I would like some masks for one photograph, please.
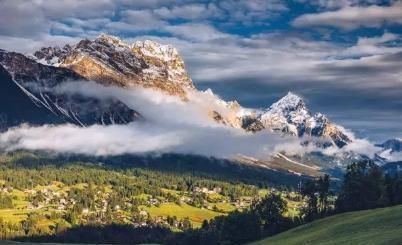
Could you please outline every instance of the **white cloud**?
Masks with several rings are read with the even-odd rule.
[[[356,45],[347,48],[336,55],[339,57],[345,58],[350,57],[360,57],[367,56],[382,55],[396,53],[402,50],[402,48],[397,46],[388,46],[384,44],[386,44],[395,41],[401,40],[400,36],[392,33],[384,32],[383,36],[369,37],[359,37]]]
[[[381,157],[386,159],[391,162],[395,162],[402,161],[402,152],[392,152],[392,151],[390,148],[389,150],[385,150],[379,154],[380,156]]]
[[[126,89],[114,87],[107,87],[91,82],[71,82],[60,86],[55,91],[59,93],[79,94],[100,99],[114,98],[121,101],[144,116],[145,122],[134,122],[127,125],[113,125],[107,126],[95,125],[87,127],[80,127],[68,124],[62,125],[48,125],[37,127],[26,125],[18,126],[0,134],[0,149],[11,151],[21,149],[47,151],[59,153],[70,153],[101,156],[109,156],[125,154],[164,153],[194,154],[224,158],[230,158],[240,155],[250,156],[262,159],[266,159],[279,152],[285,152],[291,155],[298,155],[318,151],[330,156],[343,156],[347,154],[359,154],[372,155],[379,150],[366,140],[357,139],[348,131],[348,135],[354,141],[342,149],[334,147],[324,149],[316,147],[315,142],[323,140],[315,138],[301,138],[290,136],[285,136],[265,130],[254,134],[247,132],[242,129],[234,128],[217,123],[207,115],[213,110],[220,112],[224,115],[230,111],[218,101],[214,94],[199,92],[190,93],[190,102],[184,102],[175,96],[169,96],[151,89]],[[300,142],[304,142],[309,139],[310,144],[302,146]]]
[[[210,25],[204,24],[181,24],[183,25],[179,25],[169,26],[165,27],[164,30],[174,35],[175,36],[185,39],[193,41],[203,42],[218,39],[231,37],[231,35],[221,32],[215,28]]]
[[[168,23],[160,19],[156,16],[149,10],[125,10],[120,13],[122,17],[119,21],[111,22],[106,25],[104,29],[111,33],[126,32],[126,33],[142,31],[148,31],[157,30],[162,28],[168,25]]]
[[[365,6],[348,6],[335,11],[322,12],[311,14],[305,14],[297,18],[292,22],[293,26],[298,27],[323,26],[330,26],[348,30],[355,29],[361,27],[380,27],[385,24],[391,24],[395,23],[402,24],[402,2],[399,1],[390,6],[379,6],[375,5]]]
[[[178,19],[194,20],[201,19],[216,18],[220,18],[223,14],[221,10],[213,3],[207,4],[190,4],[178,6],[174,6],[169,8],[165,7],[160,8],[153,11],[158,17],[165,19]]]
[[[84,38],[93,38],[101,32],[115,34],[128,39],[141,39],[148,38],[175,45],[184,57],[188,69],[197,86],[205,82],[227,82],[242,83],[245,89],[239,89],[229,84],[225,85],[235,98],[242,94],[249,93],[248,97],[257,102],[255,91],[263,85],[267,92],[257,91],[261,96],[259,102],[268,100],[276,87],[284,87],[288,90],[316,91],[315,94],[326,93],[334,88],[341,88],[345,90],[366,91],[379,96],[375,99],[389,102],[386,107],[400,105],[398,94],[402,94],[402,70],[400,40],[400,36],[387,32],[381,37],[360,37],[355,44],[354,37],[345,32],[341,32],[337,40],[345,38],[344,42],[319,41],[316,36],[312,37],[302,29],[272,30],[275,26],[261,30],[263,25],[269,25],[272,18],[285,13],[293,14],[286,1],[278,0],[224,0],[211,2],[192,0],[138,0],[134,1],[124,0],[85,0],[58,1],[48,0],[2,0],[0,4],[0,48],[21,52],[33,51],[43,46],[75,43]],[[296,21],[305,18],[321,18],[310,25],[338,25],[347,28],[356,28],[362,26],[377,26],[383,23],[399,23],[402,6],[401,1],[391,1],[392,6],[374,6],[370,4],[379,4],[379,0],[297,0],[318,7],[318,13],[299,17]],[[225,31],[243,29],[245,25],[258,26],[256,34],[247,37]],[[331,34],[328,28],[319,28],[329,34],[325,40],[331,40]],[[151,32],[170,36],[149,36]],[[320,12],[324,10],[337,10],[329,12]],[[385,118],[382,125],[388,122]]]
[[[219,7],[228,12],[227,18],[231,21],[241,23],[248,25],[254,25],[267,24],[266,21],[275,17],[280,13],[288,11],[285,1],[277,0],[223,0],[218,3]]]
[[[47,21],[40,8],[28,1],[21,1],[5,0],[0,2],[0,7],[1,11],[0,18],[0,34],[5,36],[20,37],[37,36],[46,32],[47,32],[49,23]]]
[[[384,1],[380,0],[296,0],[296,2],[297,2],[310,5],[319,7],[321,9],[338,9],[343,7],[352,6],[364,6],[376,4],[380,4]]]
[[[2,49],[24,53],[30,53],[33,51],[39,50],[40,48],[50,46],[62,46],[66,44],[76,43],[83,38],[79,37],[74,37],[58,35],[49,35],[45,34],[47,35],[42,35],[38,37],[20,37],[4,36],[0,35],[0,48]]]
[[[9,129],[7,132],[0,134],[0,148],[7,150],[23,149],[49,151],[60,153],[75,153],[100,156],[117,155],[127,153],[170,152],[188,154],[196,154],[220,157],[232,157],[238,154],[267,158],[271,154],[276,143],[290,141],[299,141],[293,137],[285,137],[266,131],[256,134],[248,133],[241,129],[232,128],[217,123],[208,117],[208,110],[226,110],[221,104],[215,102],[215,98],[207,93],[196,92],[194,99],[187,103],[175,97],[165,95],[150,89],[141,89],[129,90],[120,88],[106,87],[93,83],[83,82],[73,82],[58,88],[58,92],[69,93],[80,93],[90,97],[105,98],[112,97],[120,100],[139,112],[146,118],[146,122],[131,123],[127,125],[118,125],[104,126],[96,125],[84,128],[70,125],[31,127],[27,125]]]

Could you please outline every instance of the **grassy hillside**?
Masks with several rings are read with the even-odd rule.
[[[402,206],[372,210],[355,212],[342,214],[316,221],[296,228],[272,237],[252,244],[253,245],[263,245],[267,244],[271,245],[314,244],[326,245],[333,244],[374,244],[385,244],[389,245],[394,244],[402,244]]]

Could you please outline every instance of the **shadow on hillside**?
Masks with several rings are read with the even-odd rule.
[[[123,170],[133,168],[140,168],[178,174],[190,174],[200,176],[206,176],[232,182],[241,182],[256,185],[260,187],[273,186],[292,186],[296,187],[300,182],[309,178],[308,176],[300,176],[284,171],[274,170],[262,167],[245,165],[229,160],[210,157],[191,155],[168,154],[154,155],[126,155],[111,157],[92,157],[76,155],[52,156],[42,153],[34,153],[19,152],[14,154],[10,166],[15,166],[29,168],[36,168],[49,165],[60,166],[60,167],[79,163],[114,170]]]
[[[159,227],[142,227],[136,228],[131,225],[122,225],[114,224],[105,226],[96,225],[80,226],[68,229],[56,235],[39,235],[27,237],[19,237],[12,240],[20,242],[45,243],[72,243],[76,244],[80,243],[89,244],[146,244],[144,243],[161,244],[169,237],[174,234],[167,228]]]

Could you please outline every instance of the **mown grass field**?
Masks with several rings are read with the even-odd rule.
[[[338,244],[363,245],[398,245],[402,244],[402,206],[355,212],[342,214],[316,221],[293,229],[264,240],[251,244],[254,245],[263,245],[267,244],[272,245],[290,245],[309,244],[332,245]]]

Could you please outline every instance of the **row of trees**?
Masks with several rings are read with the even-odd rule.
[[[392,205],[402,204],[402,178],[398,174],[394,175],[386,175],[381,168],[371,161],[362,161],[364,162],[354,163],[348,166],[341,190],[336,201],[336,212],[344,212],[369,209],[381,207],[394,206]]]
[[[49,185],[55,181],[63,183],[68,186],[83,183],[92,184],[95,186],[113,186],[114,190],[118,191],[120,195],[126,198],[142,194],[148,194],[154,196],[163,196],[166,194],[160,190],[163,188],[180,191],[187,191],[191,192],[195,187],[204,187],[211,189],[218,187],[222,190],[222,195],[230,197],[234,199],[243,196],[251,196],[257,194],[258,188],[252,185],[247,185],[240,182],[232,182],[224,181],[216,177],[206,176],[196,172],[189,174],[182,174],[168,173],[154,170],[138,169],[138,168],[122,170],[96,166],[88,166],[77,164],[63,167],[59,167],[51,165],[36,166],[35,168],[26,168],[24,167],[4,164],[0,166],[0,179],[4,180],[7,185],[19,190],[30,189],[38,185],[44,186]]]
[[[189,231],[175,236],[166,243],[168,244],[242,244],[278,233],[304,223],[320,218],[338,213],[376,208],[402,204],[402,178],[397,175],[388,175],[384,173],[382,169],[371,161],[361,161],[363,162],[354,163],[347,167],[346,173],[340,190],[335,196],[330,190],[330,177],[326,175],[314,180],[309,180],[304,183],[300,190],[300,195],[306,200],[306,204],[300,211],[300,217],[291,219],[284,216],[287,205],[280,195],[272,194],[250,208],[252,209],[242,212],[235,212],[226,217],[219,217],[214,219],[209,222],[204,222],[202,229]]]
[[[194,230],[189,230],[185,232],[176,234],[165,241],[166,244],[184,245],[187,244],[199,245],[206,244],[212,245],[225,244],[242,244],[267,236],[275,234],[288,229],[300,223],[299,219],[293,219],[283,216],[287,209],[287,202],[278,194],[272,193],[254,205],[249,209],[241,212],[237,211],[231,213],[227,216],[221,216],[209,221],[204,221],[202,228]]]

